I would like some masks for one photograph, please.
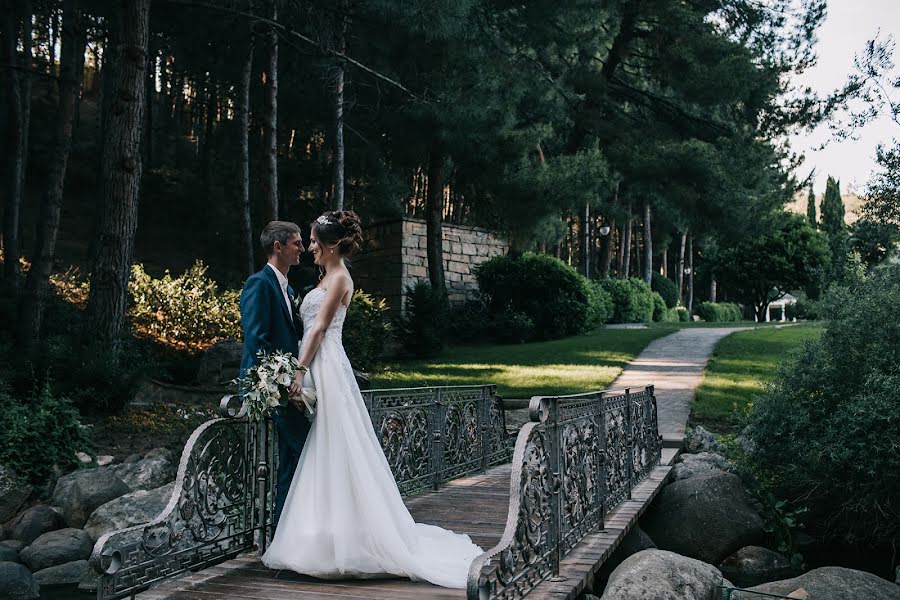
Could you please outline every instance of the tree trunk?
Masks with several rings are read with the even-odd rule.
[[[444,152],[436,142],[430,151],[428,171],[428,182],[426,194],[426,224],[427,258],[429,278],[433,288],[445,294],[446,290],[443,265],[442,241],[443,193],[443,172]]]
[[[265,64],[262,79],[264,99],[262,113],[263,138],[261,168],[261,188],[263,199],[263,221],[267,222],[278,219],[279,213],[278,191],[277,148],[277,110],[278,88],[278,44],[277,33],[274,28],[270,28],[265,34],[266,46]],[[271,0],[270,18],[277,21],[277,9],[275,5],[275,0]]]
[[[211,200],[211,176],[213,157],[212,146],[213,148],[214,125],[216,117],[218,98],[216,81],[213,73],[210,73],[209,90],[208,88],[204,130],[204,142],[202,147],[201,162],[203,188],[207,198]]]
[[[252,230],[250,206],[249,175],[250,168],[249,153],[249,103],[253,56],[253,38],[250,34],[241,76],[240,84],[235,98],[239,154],[238,175],[237,187],[240,222],[241,245],[245,275],[249,277],[254,271],[254,248]]]
[[[623,257],[622,268],[620,275],[623,279],[629,279],[630,269],[633,221],[631,217],[629,216],[624,226],[624,237],[622,245],[622,253]]]
[[[335,69],[334,93],[333,98],[334,128],[333,177],[333,187],[334,191],[333,204],[336,210],[344,210],[345,180],[344,110],[345,67],[339,59]],[[345,16],[346,2],[341,2],[339,11],[335,18],[336,48],[341,53],[346,52],[346,35],[347,21]]]
[[[688,274],[688,288],[687,309],[689,314],[692,314],[694,291],[694,279],[692,235],[688,237],[687,243],[688,245],[688,260],[687,264]]]
[[[602,267],[601,274],[603,278],[609,278],[613,251],[613,245],[616,228],[615,219],[610,224],[610,232],[604,237],[603,242]]]
[[[710,284],[710,302],[716,303],[717,299],[717,285],[716,280],[712,277]]]
[[[644,244],[643,279],[649,286],[652,282],[653,262],[653,258],[651,230],[651,211],[649,202],[646,199],[643,204],[643,240]]]
[[[107,15],[106,39],[102,59],[100,78],[100,97],[98,102],[100,113],[98,120],[97,157],[98,163],[97,168],[98,172],[102,171],[102,158],[104,151],[104,145],[106,141],[109,116],[113,93],[113,79],[116,56],[119,46],[119,26],[116,21],[118,17],[117,11],[113,10],[111,15]],[[100,195],[100,201],[104,200]]]
[[[678,305],[683,305],[684,279],[685,257],[685,251],[687,235],[685,230],[681,235],[678,259],[676,278],[678,290]]]
[[[664,248],[662,254],[660,265],[660,274],[666,277],[668,276],[668,269],[667,260],[668,248]]]
[[[582,272],[586,278],[590,278],[590,260],[592,247],[591,240],[591,227],[592,229],[590,210],[590,206],[585,203],[581,221],[581,244]]]
[[[624,260],[623,245],[624,231],[627,227],[624,225],[615,231],[616,238],[615,242],[616,262],[616,274],[617,278],[622,278]]]
[[[62,203],[65,177],[72,139],[76,108],[79,97],[84,68],[84,55],[86,43],[86,34],[77,0],[63,0],[62,40],[60,59],[59,104],[56,116],[56,140],[49,168],[47,187],[40,206],[36,232],[36,249],[20,304],[18,324],[18,342],[24,349],[31,349],[40,337],[43,312],[54,257]]]
[[[23,127],[22,132],[23,161],[21,173],[22,183],[22,192],[24,197],[25,184],[27,173],[29,154],[30,124],[32,91],[32,82],[31,71],[33,67],[33,45],[32,2],[28,0],[21,0],[21,14],[23,34],[22,40],[23,50],[22,70],[20,77]]]
[[[121,43],[113,69],[113,95],[102,162],[101,182],[105,208],[100,220],[96,257],[93,266],[85,323],[85,338],[107,344],[117,360],[124,323],[129,279],[137,217],[141,175],[141,132],[146,101],[144,75],[147,63],[149,0],[121,0]]]
[[[155,54],[153,44],[149,42],[147,59],[148,63],[145,75],[145,93],[147,105],[145,112],[145,121],[143,131],[143,159],[148,168],[152,168],[154,163],[153,158],[155,151],[154,145],[155,141],[153,133],[154,127],[154,121],[153,108],[155,104],[153,100],[155,88]]]
[[[184,97],[185,77],[184,73],[177,71],[181,63],[173,63],[173,112],[170,131],[172,150],[172,163],[173,167],[178,168],[182,157],[181,148],[184,135]]]
[[[8,186],[4,208],[3,233],[4,268],[4,287],[14,293],[18,290],[20,267],[19,262],[20,250],[19,223],[23,192],[23,177],[25,165],[24,113],[20,70],[8,67],[5,71],[6,103],[8,115],[6,149],[8,153],[7,178]],[[18,13],[14,8],[14,3],[8,0],[4,4],[2,12],[3,26],[3,63],[12,67],[18,64],[17,55],[18,31]]]

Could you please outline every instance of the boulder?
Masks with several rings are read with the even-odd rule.
[[[0,562],[21,562],[19,556],[19,552],[15,549],[11,547],[7,546],[0,546]]]
[[[99,455],[97,458],[97,462],[98,466],[102,467],[107,466],[113,463],[114,459],[113,455]]]
[[[37,571],[33,575],[34,580],[41,586],[62,585],[71,585],[78,584],[85,570],[89,565],[88,560],[77,560]]]
[[[747,589],[749,591],[780,595],[787,595],[799,589],[805,590],[811,600],[825,599],[832,600],[867,600],[876,598],[880,600],[900,600],[900,586],[867,572],[840,567],[821,567],[794,578],[761,584]],[[757,594],[733,592],[732,600],[757,600],[761,597]]]
[[[138,490],[111,501],[99,507],[92,513],[85,526],[85,530],[94,542],[104,534],[112,531],[146,523],[157,517],[167,505],[174,488],[174,482],[152,490]]]
[[[731,473],[712,471],[676,481],[664,487],[641,522],[643,528],[655,542],[658,548],[671,551],[712,564],[718,564],[739,548],[760,542],[764,538],[763,520],[754,509],[751,499],[743,487],[739,478]]]
[[[724,576],[735,583],[739,587],[748,587],[782,579],[790,576],[794,573],[789,560],[780,554],[759,546],[747,546],[740,549],[725,559],[719,567]]]
[[[634,554],[643,550],[651,549],[655,549],[656,546],[652,539],[643,531],[639,525],[635,524],[625,536],[613,552],[602,564],[595,577],[595,589],[603,589],[613,570],[627,558]]]
[[[223,340],[214,344],[205,351],[201,359],[197,375],[197,383],[202,386],[217,387],[225,385],[239,374],[243,348],[242,343],[232,340]]]
[[[710,452],[714,452],[718,454],[725,454],[725,448],[715,437],[712,433],[708,431],[700,425],[695,426],[697,427],[687,429],[684,440],[684,445],[685,451],[689,453]]]
[[[171,453],[167,450],[161,448],[150,451],[143,459],[135,463],[112,465],[107,468],[122,480],[128,487],[130,491],[155,489],[175,479],[177,465],[171,460]]]
[[[93,546],[90,536],[84,530],[73,528],[69,528],[46,533],[38,538],[20,553],[21,561],[34,572],[73,561],[86,559],[90,556]]]
[[[706,600],[715,597],[714,593],[723,581],[721,573],[712,565],[671,552],[660,550],[644,550],[629,557],[614,570],[600,600]]]
[[[6,540],[0,543],[0,548],[8,548],[12,549],[18,553],[28,545],[23,542],[18,540]]]
[[[32,492],[32,487],[20,479],[12,469],[0,464],[0,523],[4,523],[15,517],[19,510]]]
[[[22,513],[6,525],[6,529],[10,538],[20,541],[27,546],[44,533],[56,530],[64,526],[64,522],[60,514],[51,507],[44,505],[35,505]]]
[[[58,480],[53,492],[52,503],[59,507],[68,526],[78,528],[82,527],[91,513],[99,506],[113,499],[121,496],[131,491],[128,485],[109,467],[79,470],[62,477]]]
[[[130,455],[129,455],[121,461],[123,465],[124,464],[131,464],[139,462],[143,457],[139,454],[135,453]]]
[[[695,454],[681,454],[676,460],[672,473],[673,480],[685,479],[699,473],[705,473],[713,471],[726,471],[730,470],[730,466],[727,460],[722,456],[718,454],[710,452],[702,452]]]
[[[7,600],[33,600],[39,598],[40,592],[40,585],[34,580],[30,571],[24,566],[18,563],[12,562],[0,562],[0,598]]]

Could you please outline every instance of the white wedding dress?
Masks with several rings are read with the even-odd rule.
[[[444,587],[465,588],[470,562],[483,551],[469,538],[435,526],[415,523],[402,500],[389,466],[376,436],[341,340],[346,307],[340,305],[309,367],[318,393],[317,413],[302,453],[272,543],[261,559],[268,568],[286,569],[321,578],[362,578],[392,575],[427,581]],[[305,331],[309,331],[325,296],[323,288],[314,288],[303,300],[300,309]]]

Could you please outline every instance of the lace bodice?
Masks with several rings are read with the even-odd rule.
[[[320,287],[315,287],[305,296],[301,304],[299,311],[303,324],[304,332],[310,331],[321,306],[325,298],[325,289]],[[347,307],[342,303],[340,303],[331,323],[326,332],[326,336],[340,342],[342,337],[343,326],[347,311]]]

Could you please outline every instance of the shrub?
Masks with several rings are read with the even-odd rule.
[[[522,343],[533,339],[535,332],[535,327],[533,322],[526,314],[512,310],[508,310],[503,312],[494,319],[492,326],[492,337],[499,342],[510,343]]]
[[[611,296],[598,281],[588,281],[588,314],[586,324],[586,330],[590,331],[599,328],[610,320],[613,315],[613,304]]]
[[[527,315],[534,324],[536,338],[543,339],[554,339],[583,332],[587,323],[589,309],[588,297],[589,293],[587,280],[572,268],[554,257],[532,253],[525,253],[518,256],[506,256],[494,257],[477,267],[476,274],[481,295],[487,307],[488,314],[495,318],[508,311]]]
[[[668,310],[664,298],[656,291],[652,292],[653,308],[652,318],[654,322],[658,322],[665,321],[667,316]]]
[[[431,286],[430,282],[422,280],[407,289],[406,307],[402,316],[396,320],[395,325],[401,352],[412,356],[427,357],[436,355],[443,347],[447,329],[446,326],[449,309],[446,296]]]
[[[657,272],[652,272],[651,289],[659,294],[663,299],[667,308],[674,308],[678,303],[678,291],[677,284],[670,279]]]
[[[6,389],[0,389],[0,463],[12,468],[18,474],[36,485],[46,485],[57,468],[67,472],[78,467],[78,462],[75,454],[79,451],[89,451],[92,447],[87,429],[81,424],[78,412],[67,399],[53,395],[49,385],[44,385],[23,401],[13,398]]]
[[[816,320],[819,318],[818,309],[818,303],[805,297],[798,297],[796,303],[786,305],[785,310],[785,315],[787,319],[808,320]]]
[[[383,350],[385,341],[390,332],[390,328],[387,305],[383,299],[376,299],[361,290],[355,290],[347,314],[343,331],[344,344],[349,360],[354,367],[363,371],[370,371],[374,369]]]
[[[131,300],[128,313],[131,321],[137,331],[168,345],[179,347],[206,348],[222,338],[241,339],[239,299],[240,290],[227,290],[220,293],[216,282],[206,276],[207,267],[199,260],[181,275],[174,279],[167,270],[162,278],[154,279],[148,275],[140,264],[133,265],[128,287]]]
[[[483,342],[493,335],[493,324],[488,316],[484,303],[478,300],[471,300],[451,308],[448,320],[448,337],[454,340],[462,342]]]
[[[727,322],[742,321],[742,316],[741,309],[737,304],[731,303],[720,303],[704,302],[696,307],[696,312],[698,316],[705,321],[710,322]]]
[[[878,270],[870,279],[852,289],[833,286],[822,303],[823,316],[827,321],[822,337],[805,345],[799,353],[784,363],[770,389],[754,403],[746,435],[756,446],[750,458],[771,475],[786,499],[805,503],[810,509],[810,523],[821,528],[821,533],[860,543],[884,542],[900,535],[900,454],[897,450],[900,413],[897,409],[897,391],[900,387],[900,267]]]
[[[690,322],[690,315],[685,307],[678,306],[680,307],[668,308],[666,316],[665,321],[670,322]]]
[[[648,322],[652,320],[654,306],[651,288],[642,280],[633,278],[627,279],[616,279],[608,278],[601,280],[601,284],[610,295],[613,303],[613,314],[611,322],[618,323]]]

